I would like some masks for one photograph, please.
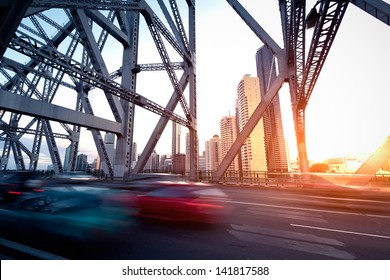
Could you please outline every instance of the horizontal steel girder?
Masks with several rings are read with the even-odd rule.
[[[18,95],[0,89],[0,108],[8,111],[26,114],[31,116],[35,116],[47,119],[71,124],[80,125],[87,128],[101,130],[118,134],[122,134],[122,124],[102,118],[87,114],[75,111],[70,109],[44,102],[24,96]]]
[[[351,3],[355,5],[369,14],[373,16],[379,20],[390,26],[390,4],[387,3],[383,1],[377,0],[351,0]]]

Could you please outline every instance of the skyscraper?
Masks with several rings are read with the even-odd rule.
[[[181,153],[181,125],[177,123],[173,122],[172,125],[172,155],[179,154]]]
[[[190,134],[188,133],[186,133],[185,142],[185,171],[189,173],[190,171],[190,152],[191,148],[190,143]]]
[[[223,159],[226,155],[229,150],[236,139],[237,137],[237,127],[236,116],[226,116],[221,119],[220,124],[220,128],[221,140],[220,138],[221,146],[221,158]],[[237,155],[229,167],[228,170],[237,171],[239,170],[239,166],[238,157]]]
[[[131,168],[133,169],[135,167],[137,160],[137,143],[135,142],[133,142],[132,155],[132,161]]]
[[[215,171],[218,167],[221,161],[221,154],[220,139],[218,135],[214,135],[213,138],[208,141],[206,141],[206,165],[208,170]]]
[[[107,154],[112,165],[114,163],[115,151],[115,134],[107,132],[104,137],[104,142],[106,149]]]
[[[179,173],[185,175],[186,171],[186,155],[177,153],[178,154],[173,155],[172,162],[172,171],[175,173]]]
[[[263,119],[260,120],[247,139],[241,148],[242,170],[245,171],[267,171],[265,148],[264,141],[264,130]],[[237,103],[238,123],[239,131],[241,131],[256,108],[261,101],[259,79],[256,77],[250,77],[250,75],[244,75],[237,88]]]
[[[66,172],[71,171],[70,168],[71,170],[70,163],[71,145],[70,145],[66,148],[65,152],[64,165],[64,171]]]
[[[205,171],[207,170],[206,163],[206,152],[204,151],[203,150],[202,155],[199,156],[199,171]]]
[[[284,137],[279,96],[277,94],[263,116],[264,122],[265,144],[267,163],[268,172],[289,172],[288,161],[286,153],[286,146],[284,141]],[[268,47],[264,46],[257,51],[256,55],[257,73],[260,83],[260,90],[261,98],[263,99],[267,93],[269,87],[276,77],[276,69],[275,60],[272,52]]]
[[[144,171],[149,172],[154,172],[159,171],[160,167],[159,165],[160,163],[160,156],[154,149],[153,151],[145,165],[144,170]]]
[[[76,165],[76,170],[79,171],[86,171],[88,166],[87,155],[85,154],[80,154],[77,156]]]

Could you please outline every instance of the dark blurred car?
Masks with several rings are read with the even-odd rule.
[[[223,221],[224,216],[229,212],[226,204],[227,196],[224,192],[217,188],[210,185],[199,183],[160,181],[154,181],[151,185],[149,190],[137,195],[135,201],[135,207],[138,208],[138,216],[181,222],[191,222],[215,224]]]
[[[16,173],[4,174],[0,179],[0,202],[11,202],[16,200],[22,195],[27,193],[36,192],[43,192],[44,190],[45,183],[42,177],[38,173],[31,171],[21,171]]]
[[[122,209],[121,206],[114,204],[110,201],[106,201],[104,197],[109,196],[111,199],[117,195],[121,195],[122,192],[108,189],[82,186],[57,186],[41,193],[33,193],[27,194],[15,202],[4,205],[0,210],[0,220],[2,224],[7,226],[10,230],[18,232],[28,232],[29,236],[33,236],[41,238],[44,236],[76,239],[83,242],[89,242],[102,241],[109,237],[114,237],[120,233],[126,233],[127,228],[132,224],[127,209]]]

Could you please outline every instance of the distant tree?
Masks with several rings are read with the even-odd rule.
[[[329,166],[327,164],[323,163],[317,163],[313,164],[310,168],[310,172],[316,172],[323,173],[328,171],[329,170]]]

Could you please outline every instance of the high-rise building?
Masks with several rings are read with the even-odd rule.
[[[172,162],[172,171],[175,173],[185,174],[186,170],[186,155],[184,154],[180,154],[176,153],[178,154],[173,155]]]
[[[86,171],[88,167],[87,155],[85,154],[80,154],[77,156],[76,165],[76,170],[79,171]]]
[[[267,171],[267,167],[265,150],[264,139],[264,128],[263,119],[260,119],[248,138],[242,146],[241,151],[242,171]],[[237,88],[237,102],[238,124],[239,131],[241,131],[261,101],[259,79],[256,77],[250,77],[250,75],[244,75]]]
[[[135,166],[138,158],[137,153],[137,143],[135,142],[133,142],[132,155],[132,163],[131,168],[133,169]]]
[[[199,171],[205,171],[207,170],[206,163],[206,152],[204,151],[203,150],[202,155],[199,156]]]
[[[191,148],[190,143],[190,134],[188,133],[186,133],[185,150],[186,148],[185,155],[186,155],[185,160],[185,170],[186,172],[190,172],[190,152]]]
[[[71,154],[70,156],[72,146],[70,145],[66,148],[65,152],[64,165],[64,171],[66,172],[71,171],[70,168],[71,170],[70,162],[70,158]]]
[[[188,131],[185,136],[185,156],[186,154],[185,163],[185,169],[188,174],[191,172],[191,144],[190,140],[191,140],[190,134]],[[198,150],[199,147],[198,146],[199,140],[197,135],[196,137],[194,140],[195,140],[197,148],[196,150]],[[198,159],[196,163],[198,166],[198,170],[199,168],[199,156],[198,154]],[[196,154],[194,154],[195,157]],[[195,151],[193,152],[195,153]]]
[[[165,154],[160,156],[160,166],[161,172],[163,172],[167,173],[172,171],[172,163],[173,165],[172,159],[172,155],[170,154]]]
[[[208,170],[215,171],[218,167],[221,161],[221,154],[220,139],[218,135],[214,135],[213,138],[208,141],[206,141],[206,165]]]
[[[160,170],[160,165],[159,167],[160,161],[160,155],[156,153],[155,149],[150,156],[148,160],[145,165],[144,170],[144,171],[149,172],[155,172]]]
[[[114,147],[115,141],[115,134],[107,132],[104,136],[104,142],[107,154],[111,164],[112,165],[114,164],[115,150],[115,145]]]
[[[236,116],[226,116],[221,119],[220,124],[220,128],[221,140],[220,138],[221,146],[221,158],[223,159],[226,155],[229,150],[236,139],[237,137],[237,127]],[[239,158],[237,155],[230,165],[228,169],[229,170],[234,171],[238,171],[239,169],[239,164],[238,160]]]
[[[277,94],[263,116],[264,122],[265,146],[268,172],[289,172],[289,167],[286,152],[286,146],[284,140],[279,94]],[[261,98],[264,99],[272,82],[276,79],[276,69],[275,60],[272,52],[268,47],[264,46],[257,51],[256,55],[257,73],[260,83],[260,90]]]
[[[181,125],[177,123],[173,122],[172,125],[172,155],[179,154],[181,153]]]

